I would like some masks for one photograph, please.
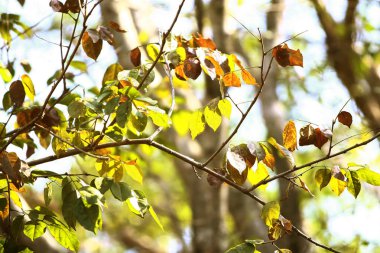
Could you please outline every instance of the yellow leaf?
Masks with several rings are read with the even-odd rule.
[[[344,191],[347,185],[347,182],[340,180],[332,176],[329,184],[331,188],[332,191],[338,196]]]
[[[21,76],[22,84],[23,84],[25,93],[28,98],[29,98],[33,103],[35,94],[34,85],[31,79],[28,75],[25,74]]]
[[[283,131],[283,143],[284,147],[290,151],[294,151],[297,147],[297,134],[295,125],[293,121],[289,121],[286,125]]]
[[[269,172],[268,174],[267,168],[263,162],[259,162],[257,166],[256,172],[249,168],[247,180],[253,185],[255,185],[261,181],[267,179],[269,176]],[[264,190],[267,188],[267,184],[265,184],[260,186],[256,189]]]
[[[137,164],[132,165],[124,164],[124,168],[129,176],[135,181],[141,184],[143,183],[143,177],[141,169],[139,168]]]
[[[275,164],[275,159],[273,155],[265,145],[261,144],[260,144],[263,149],[265,153],[265,158],[263,159],[263,163],[269,167],[270,169],[274,170]]]

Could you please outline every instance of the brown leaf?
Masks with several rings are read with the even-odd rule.
[[[299,66],[303,67],[303,57],[300,51],[301,50],[293,50],[289,48],[288,47],[286,43],[284,43],[273,48],[272,52],[272,56],[275,58],[279,65],[283,67],[290,66]]]
[[[331,169],[332,175],[332,176],[338,179],[338,180],[346,182],[347,180],[347,179],[343,174],[341,171],[340,167],[336,165]]]
[[[184,72],[186,76],[194,80],[198,78],[198,77],[201,73],[202,68],[201,70],[200,62],[198,59],[194,58],[187,58],[184,62]]]
[[[13,84],[10,85],[10,89],[9,91],[11,100],[15,107],[16,108],[18,108],[22,106],[25,99],[25,95],[26,95],[23,84],[22,83],[20,80],[17,80],[11,83]]]
[[[292,232],[293,225],[292,225],[291,221],[285,218],[281,215],[280,214],[279,220],[286,233],[288,233],[288,234]]]
[[[352,122],[352,116],[349,112],[345,111],[341,111],[338,115],[338,121],[344,125],[348,126],[349,127],[351,126]]]
[[[208,48],[212,50],[214,50],[216,49],[216,45],[213,40],[209,39],[202,38],[204,37],[200,34],[197,35],[199,36],[193,35],[193,36],[190,42],[190,44],[194,47],[203,47]]]
[[[297,148],[297,134],[295,125],[293,121],[289,121],[286,125],[283,131],[283,144],[285,148],[292,152]]]
[[[133,49],[130,52],[130,57],[132,64],[136,67],[141,65],[141,52],[139,48],[140,47],[137,47]]]
[[[107,41],[110,45],[114,45],[114,36],[113,34],[108,27],[103,26],[99,26],[97,29],[101,39]]]
[[[97,59],[102,49],[102,41],[99,36],[100,35],[95,36],[97,35],[92,31],[90,32],[88,31],[93,29],[88,29],[84,34],[81,42],[82,44],[83,49],[87,56],[95,60]]]
[[[83,5],[84,0],[80,0],[80,4],[79,6],[79,1],[77,0],[66,0],[64,7],[70,11],[74,13],[79,13],[81,9],[81,5],[82,7]]]
[[[235,73],[231,72],[226,74],[223,77],[223,82],[224,86],[229,87],[227,86],[239,87],[241,86],[241,82],[237,75]]]
[[[299,144],[301,146],[312,145],[315,143],[316,137],[315,130],[310,124],[300,129],[300,133]]]
[[[322,146],[329,140],[325,135],[320,129],[321,128],[316,128],[315,131],[315,142],[313,144],[320,149],[321,149]]]
[[[113,21],[110,21],[109,23],[109,27],[117,32],[122,33],[126,33],[126,30],[122,29],[119,24]]]
[[[23,185],[21,176],[20,172],[21,166],[21,161],[18,157],[16,153],[12,152],[9,153],[5,151],[3,151],[0,155],[0,169],[3,173],[7,175],[7,176],[16,187],[19,188]]]
[[[68,10],[66,6],[61,2],[57,0],[51,0],[49,4],[50,7],[52,7],[53,11],[58,12],[64,13],[68,13]]]

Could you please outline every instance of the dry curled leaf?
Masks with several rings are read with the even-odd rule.
[[[81,42],[83,49],[86,54],[86,55],[95,60],[97,59],[102,49],[102,43],[103,41],[101,40],[99,35],[97,35],[97,33],[93,32],[96,30],[88,29],[84,34]]]
[[[299,66],[303,67],[303,57],[299,49],[297,50],[289,49],[286,43],[284,43],[273,48],[272,52],[272,56],[275,58],[279,65],[283,67],[290,66]]]
[[[289,121],[286,125],[283,131],[283,144],[285,148],[292,152],[297,148],[297,134],[295,125],[293,121]]]
[[[123,29],[122,29],[119,24],[113,21],[110,21],[109,23],[109,27],[117,32],[121,33],[125,33],[127,31]]]
[[[136,67],[141,65],[141,52],[139,48],[140,47],[137,47],[133,49],[130,52],[130,57],[132,64]]]
[[[200,62],[198,59],[194,58],[189,58],[184,61],[184,67],[183,69],[186,76],[194,80],[198,78],[198,77],[201,73],[202,69],[201,68]]]

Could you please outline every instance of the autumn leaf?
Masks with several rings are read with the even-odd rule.
[[[184,64],[179,64],[179,65],[175,67],[175,73],[177,78],[183,81],[186,81],[188,79],[186,75],[185,76],[184,68]]]
[[[97,59],[102,49],[102,43],[103,41],[101,40],[99,35],[95,35],[98,33],[96,31],[92,29],[88,29],[83,35],[81,43],[82,43],[82,47],[87,56],[95,60]]]
[[[11,100],[15,107],[16,108],[17,108],[21,107],[25,99],[25,95],[26,95],[23,84],[20,80],[18,80],[11,83],[9,91],[10,92],[10,96]]]
[[[251,85],[257,84],[257,83],[256,79],[247,71],[248,70],[242,69],[242,77],[243,81],[247,84],[253,84]]]
[[[303,57],[299,49],[297,50],[293,50],[289,48],[288,47],[286,43],[284,43],[273,48],[272,52],[272,56],[275,58],[279,65],[283,67],[290,66],[299,66],[303,67]]]
[[[316,128],[315,131],[315,141],[314,145],[320,149],[321,149],[324,144],[329,140],[326,136],[324,132],[322,132],[320,128]]]
[[[119,24],[113,21],[110,21],[109,23],[109,27],[115,31],[120,33],[124,33],[127,31],[123,29],[122,29]]]
[[[240,80],[236,74],[232,72],[228,73],[223,76],[223,82],[224,86],[229,87],[227,86],[240,87],[241,85],[241,84]]]
[[[216,49],[216,45],[213,40],[208,38],[206,39],[200,34],[196,35],[193,35],[192,39],[190,43],[191,45],[192,43],[193,47],[203,47],[208,48],[212,50],[214,50]]]
[[[140,47],[137,47],[133,49],[130,52],[130,57],[132,64],[136,67],[141,65],[141,52],[139,48]]]
[[[352,116],[349,112],[345,111],[341,111],[338,115],[338,121],[344,125],[348,126],[349,127],[351,126],[352,122]]]
[[[97,29],[99,35],[101,39],[107,41],[110,45],[114,45],[114,36],[108,27],[103,26],[99,26]]]
[[[289,121],[286,125],[283,131],[283,144],[285,148],[292,152],[297,148],[297,134],[295,125],[293,121]]]
[[[299,145],[302,146],[311,145],[315,143],[315,130],[310,124],[306,126],[301,128],[300,131]]]
[[[194,58],[189,58],[184,61],[184,66],[183,71],[184,69],[184,74],[188,77],[194,80],[198,78],[198,77],[201,73],[202,69],[201,70],[200,62],[198,59]]]

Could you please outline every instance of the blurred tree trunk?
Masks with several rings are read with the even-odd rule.
[[[355,50],[354,45],[358,28],[356,24],[358,0],[347,0],[347,5],[344,19],[340,22],[335,21],[331,15],[326,9],[321,0],[310,0],[314,6],[320,23],[325,33],[326,37],[325,42],[327,46],[327,56],[331,65],[335,70],[338,77],[349,92],[352,98],[355,100],[356,104],[368,121],[369,127],[378,132],[380,128],[380,78],[379,74],[376,70],[377,66],[373,59],[363,62],[363,53],[359,53]]]
[[[282,132],[286,122],[286,113],[282,104],[279,100],[276,92],[279,69],[277,63],[273,62],[271,70],[267,78],[266,83],[261,96],[262,109],[262,113],[266,125],[268,136],[273,137],[280,142],[282,141]],[[302,227],[302,220],[301,215],[299,193],[297,189],[288,194],[288,181],[280,179],[278,182],[280,187],[281,212],[283,216],[290,220],[297,227]],[[278,42],[278,31],[281,20],[284,7],[284,0],[272,0],[266,16],[266,23],[269,36],[264,36],[264,48],[267,50],[274,46]],[[307,252],[307,245],[302,238],[298,237],[295,235],[290,235],[284,237],[281,243],[281,247],[290,249],[294,252]],[[285,159],[276,159],[276,168],[278,173],[291,169],[291,168]],[[269,63],[269,59],[267,59],[267,63],[264,69],[267,69]]]

